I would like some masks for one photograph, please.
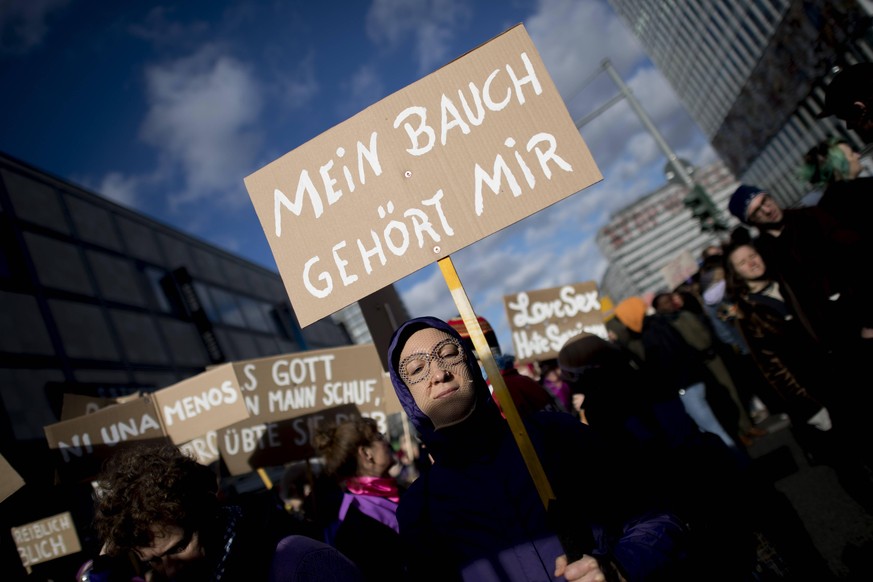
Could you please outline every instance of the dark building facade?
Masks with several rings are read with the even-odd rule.
[[[106,397],[156,390],[198,374],[212,364],[353,343],[343,326],[328,317],[301,330],[278,274],[167,226],[6,155],[0,154],[0,428],[3,454],[24,444],[36,446],[44,440],[43,426],[57,422],[64,392]]]

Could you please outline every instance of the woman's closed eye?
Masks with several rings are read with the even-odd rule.
[[[453,343],[448,343],[441,347],[439,353],[439,357],[446,359],[451,359],[457,357],[460,353],[458,346]]]
[[[409,377],[415,377],[423,372],[423,371],[427,365],[427,361],[424,358],[420,359],[415,359],[407,362],[406,367],[406,372]]]

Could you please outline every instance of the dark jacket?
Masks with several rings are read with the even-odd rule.
[[[400,541],[397,532],[391,527],[360,510],[354,501],[350,506],[336,533],[333,545],[356,564],[362,571],[366,580],[391,582],[403,579]]]
[[[873,215],[873,177],[865,177],[851,180],[839,181],[830,184],[825,190],[817,206],[830,214],[843,225],[864,234],[868,232],[870,227],[870,219]]]
[[[827,378],[821,367],[826,358],[787,305],[777,299],[759,294],[745,293],[738,298],[736,323],[751,350],[752,356],[768,382],[784,402],[785,410],[796,424],[803,424],[824,406],[820,400]]]
[[[564,553],[557,531],[587,554],[598,555],[617,564],[627,580],[677,579],[677,565],[682,563],[686,531],[676,516],[666,513],[643,513],[627,487],[640,482],[621,477],[622,465],[609,457],[595,435],[568,413],[536,412],[525,417],[525,428],[562,510],[550,518],[506,421],[500,415],[483,378],[475,373],[476,402],[473,412],[462,422],[436,431],[396,372],[400,353],[407,339],[417,330],[432,326],[460,340],[459,336],[447,323],[434,318],[419,318],[405,323],[394,333],[389,349],[389,371],[398,399],[435,460],[431,470],[415,481],[401,499],[397,514],[410,580],[553,580],[555,559]],[[472,352],[465,348],[469,369],[478,371],[478,365]],[[596,478],[583,478],[584,466],[597,471]]]
[[[690,524],[695,550],[693,554],[702,579],[734,582],[748,578],[754,567],[755,551],[751,521],[744,515],[752,505],[749,498],[758,494],[747,470],[748,466],[716,435],[701,431],[685,410],[677,394],[668,400],[653,399],[647,379],[643,371],[637,369],[622,350],[595,336],[589,336],[562,350],[563,366],[569,373],[572,391],[585,394],[584,405],[585,416],[592,428],[642,474],[658,476],[647,481],[646,491],[664,502]],[[712,564],[720,564],[717,573]]]
[[[281,505],[273,490],[239,497],[235,503],[222,507],[213,529],[205,534],[209,537],[208,547],[218,549],[206,555],[211,563],[212,574],[209,579],[215,582],[243,580],[247,582],[297,580],[336,580],[363,581],[361,573],[351,561],[334,548],[304,535],[298,535],[302,530]]]
[[[688,343],[673,323],[678,314],[656,314],[645,316],[642,333],[642,342],[645,353],[644,369],[651,386],[652,391],[662,399],[674,398],[681,390],[698,383],[707,381],[709,377],[704,362],[704,354]]]
[[[873,304],[871,300],[871,278],[868,272],[869,256],[865,238],[857,231],[840,222],[832,215],[817,206],[785,210],[783,231],[778,237],[764,230],[755,243],[768,268],[772,270],[778,281],[784,298],[811,336],[817,339],[827,350],[841,352],[860,341],[860,327],[873,327]]]

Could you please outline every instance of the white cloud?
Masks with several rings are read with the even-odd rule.
[[[240,193],[242,179],[250,170],[263,138],[256,124],[262,106],[258,83],[248,66],[233,58],[222,54],[210,45],[190,56],[147,68],[146,74],[147,94],[149,109],[140,132],[142,140],[159,150],[183,175],[184,188],[172,196],[173,206],[210,199],[213,205],[219,197],[221,203],[235,205],[247,201]]]
[[[138,199],[137,194],[140,184],[140,179],[133,176],[127,176],[119,172],[109,172],[102,180],[96,190],[106,197],[118,203],[132,208],[137,206]]]
[[[49,20],[68,4],[71,0],[4,0],[0,6],[0,54],[21,55],[40,45],[49,31]]]
[[[414,50],[418,65],[418,72],[423,75],[431,72],[436,68],[445,64],[457,55],[451,54],[454,30],[462,27],[471,20],[472,14],[468,5],[461,0],[374,0],[366,17],[366,28],[368,36],[376,43],[394,50],[403,42],[410,38],[414,41]]]
[[[627,69],[645,58],[645,54],[623,24],[604,2],[569,0],[539,0],[534,14],[525,21],[526,27],[560,93],[569,100],[587,79],[597,71],[603,59],[608,58],[619,72]]]

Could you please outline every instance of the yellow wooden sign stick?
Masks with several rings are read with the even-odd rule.
[[[496,396],[510,427],[530,474],[533,479],[545,508],[548,510],[550,501],[556,499],[551,486],[535,451],[504,381],[476,316],[456,272],[450,257],[446,257],[437,261],[461,316],[468,331]]]
[[[269,476],[264,468],[258,468],[257,471],[263,482],[267,490],[273,489],[273,484]]]

